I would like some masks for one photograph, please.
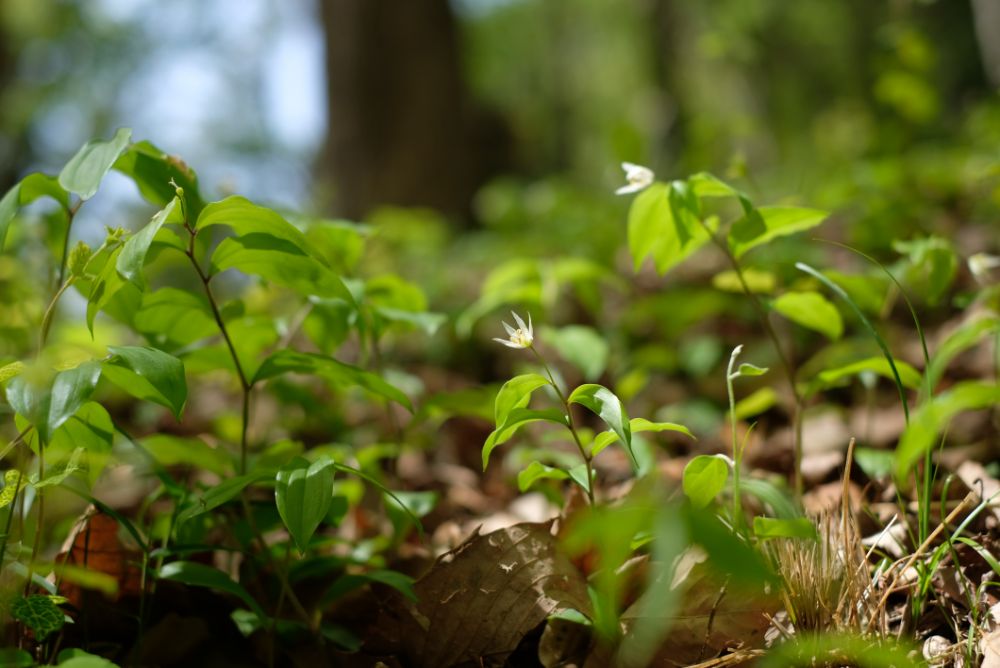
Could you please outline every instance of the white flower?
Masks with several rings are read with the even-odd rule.
[[[1000,267],[1000,257],[983,253],[978,253],[968,257],[968,268],[975,278],[982,280],[988,278],[990,271]]]
[[[615,192],[616,195],[628,194],[640,191],[652,184],[654,180],[654,175],[653,171],[646,167],[626,162],[621,163],[622,168],[625,172],[628,184],[619,188]]]
[[[527,325],[518,314],[512,312],[512,315],[518,327],[516,329],[505,322],[502,323],[509,336],[509,339],[494,338],[493,340],[511,348],[523,349],[530,348],[533,344],[533,329],[530,312]]]

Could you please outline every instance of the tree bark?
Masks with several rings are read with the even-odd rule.
[[[447,0],[319,0],[327,40],[328,138],[318,171],[323,185],[329,185],[332,212],[357,220],[380,204],[432,207],[454,217],[468,218],[474,191],[507,163],[509,137],[503,122],[474,104],[463,81],[456,24]]]

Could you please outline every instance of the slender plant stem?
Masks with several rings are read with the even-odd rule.
[[[72,284],[75,277],[71,276],[62,283],[50,301],[43,316],[43,319],[40,328],[38,347],[38,354],[43,349],[47,340],[54,317],[59,299]]]
[[[586,489],[589,505],[593,507],[595,503],[594,486],[595,481],[592,462],[593,458],[583,445],[576,428],[573,412],[568,400],[555,380],[550,368],[542,356],[533,346],[528,346],[544,369],[566,412],[568,422],[567,426],[572,436],[585,465],[588,484]]]
[[[37,521],[32,546],[31,556],[28,568],[28,576],[25,585],[24,595],[27,596],[30,590],[35,564],[41,545],[41,537],[43,528],[44,516],[44,487],[36,487],[37,495]],[[44,443],[40,437],[38,442],[39,482],[43,481],[45,472],[44,451]]]
[[[69,252],[69,243],[72,225],[78,211],[84,200],[80,199],[73,206],[65,209],[67,220],[66,230],[63,241],[62,253],[57,281],[56,285],[63,285],[65,278],[65,274],[67,267]]]
[[[751,303],[766,334],[770,339],[774,349],[778,356],[792,396],[794,404],[792,415],[794,434],[794,486],[796,497],[800,501],[803,493],[802,466],[802,447],[804,400],[796,384],[796,370],[791,358],[787,355],[763,305],[758,297],[750,288],[739,261],[725,242],[717,236],[714,232],[704,221],[700,221],[713,243],[725,256],[734,270],[743,291]]]
[[[731,431],[732,442],[734,487],[733,494],[733,521],[736,528],[742,527],[743,522],[742,517],[740,482],[742,463],[742,451],[738,444],[736,415],[735,410],[735,394],[733,384],[734,379],[739,375],[734,372],[735,362],[742,349],[742,344],[733,350],[727,367],[726,380],[730,411]]]

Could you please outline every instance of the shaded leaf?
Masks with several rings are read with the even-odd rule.
[[[10,608],[12,616],[23,623],[33,631],[35,638],[39,643],[44,642],[49,635],[60,630],[65,622],[65,615],[52,600],[48,595],[33,595],[26,597],[20,597],[14,600]]]
[[[115,263],[116,270],[127,280],[135,282],[141,282],[141,273],[147,253],[161,227],[167,222],[182,222],[178,200],[174,197],[162,210],[155,214],[150,222],[126,241]]]
[[[312,536],[324,518],[332,503],[332,489],[334,478],[333,462],[327,457],[321,457],[312,463],[302,458],[296,458],[281,468],[276,475],[275,500],[280,515],[300,552],[304,553]]]
[[[183,362],[175,357],[155,348],[132,346],[109,346],[108,350],[114,356],[103,364],[105,377],[136,398],[153,402],[164,406],[171,410],[175,418],[179,420],[187,398],[187,389]]]
[[[274,353],[263,362],[253,378],[252,384],[288,373],[313,374],[341,385],[358,386],[382,397],[400,404],[412,412],[413,408],[409,398],[401,391],[377,375],[325,356],[311,353],[304,353],[286,349]]]
[[[160,579],[176,581],[189,585],[203,587],[235,595],[252,611],[263,620],[266,616],[262,608],[243,586],[233,580],[225,573],[209,566],[194,562],[179,561],[166,564],[160,569],[158,575]]]
[[[487,439],[482,449],[483,468],[486,469],[492,450],[510,439],[522,426],[533,422],[546,421],[565,426],[569,426],[566,417],[562,411],[555,409],[534,410],[523,408],[515,408],[509,412],[503,425],[492,432]]]

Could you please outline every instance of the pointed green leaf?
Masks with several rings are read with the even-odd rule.
[[[819,332],[831,340],[838,340],[843,335],[843,323],[840,313],[832,303],[820,294],[811,292],[789,292],[780,296],[771,303],[772,308],[784,316],[802,326]]]
[[[583,406],[600,417],[617,436],[624,446],[629,455],[635,470],[638,470],[638,463],[632,450],[631,433],[631,427],[624,406],[618,397],[606,387],[596,384],[585,384],[576,388],[568,398],[568,402],[578,404]]]
[[[548,379],[538,374],[531,373],[517,376],[507,381],[501,388],[496,396],[494,412],[495,425],[499,428],[504,426],[511,411],[515,409],[526,407],[533,391],[551,383]]]
[[[314,374],[338,384],[358,386],[382,397],[400,404],[412,412],[412,404],[406,395],[377,375],[322,355],[294,351],[285,349],[274,353],[263,362],[253,378],[252,384],[288,373]]]
[[[131,137],[131,129],[122,128],[117,131],[112,139],[108,141],[95,140],[87,143],[73,156],[60,173],[58,179],[59,183],[65,190],[77,194],[83,201],[92,198],[104,177],[127,147]]]
[[[759,516],[754,518],[753,525],[754,534],[760,539],[777,538],[796,538],[816,540],[818,536],[815,524],[810,519],[803,517],[787,519],[779,519]]]
[[[519,491],[523,493],[530,489],[538,480],[546,479],[561,480],[567,479],[570,475],[565,471],[558,468],[546,465],[538,461],[532,461],[526,468],[519,472],[517,478]]]
[[[186,402],[187,394],[184,366],[180,359],[154,348],[134,346],[108,346],[112,357],[104,363],[104,373],[106,378],[137,398],[162,405],[171,410],[175,418],[179,420]]]
[[[790,207],[758,207],[735,223],[729,234],[729,245],[737,259],[753,248],[766,243],[775,238],[792,234],[809,229],[818,225],[828,216],[826,212],[814,209]]]
[[[925,403],[917,410],[900,438],[896,451],[895,473],[898,479],[903,479],[912,465],[937,444],[938,438],[953,417],[961,412],[995,406],[1000,399],[1000,386],[974,381],[967,381],[959,383]]]
[[[948,365],[958,354],[976,344],[986,336],[1000,332],[1000,318],[990,315],[961,324],[959,328],[952,332],[948,336],[935,351],[930,363],[925,371],[928,387],[935,388],[943,375]]]
[[[709,455],[699,455],[689,461],[684,470],[682,480],[683,490],[695,507],[706,507],[721,493],[725,486],[729,473],[729,464],[720,457]]]
[[[297,457],[280,469],[276,476],[275,498],[278,511],[283,521],[300,552],[304,554],[310,540],[332,504],[332,489],[334,478],[333,462],[327,457],[321,457],[311,464],[307,460]]]
[[[224,477],[232,473],[234,459],[223,449],[210,446],[199,438],[187,438],[166,434],[154,434],[142,439],[142,445],[161,466],[187,466],[197,470],[205,470]]]
[[[750,363],[741,363],[737,370],[733,375],[733,377],[748,377],[761,376],[767,373],[769,369],[764,367],[760,367]]]
[[[50,197],[59,203],[63,209],[69,209],[68,194],[59,184],[55,177],[39,173],[32,173],[27,176],[9,190],[0,201],[0,251],[3,250],[9,226],[21,207],[25,206],[44,196]]]
[[[193,499],[190,504],[177,515],[177,524],[181,524],[201,514],[211,511],[237,497],[247,486],[270,476],[271,475],[263,473],[245,475],[227,479],[205,492],[203,496]]]
[[[162,210],[155,214],[149,223],[125,242],[115,264],[117,270],[125,279],[135,282],[139,282],[147,253],[151,244],[162,226],[168,222],[178,223],[182,222],[178,201],[175,197]]]
[[[662,274],[686,258],[708,241],[708,234],[691,211],[682,205],[691,198],[675,194],[671,200],[672,187],[662,183],[655,183],[643,191],[633,200],[628,217],[628,239],[636,270],[640,267],[647,256],[652,256],[657,269]],[[675,211],[680,215],[675,217]]]
[[[131,144],[114,163],[114,169],[132,179],[135,183],[144,199],[158,207],[165,207],[176,195],[176,188],[180,186],[183,190],[186,213],[192,221],[197,218],[204,206],[198,187],[197,177],[193,170],[178,157],[169,155],[146,140]]]
[[[522,426],[533,422],[546,421],[568,427],[566,417],[559,409],[533,410],[519,407],[513,409],[508,413],[504,423],[490,434],[485,443],[482,450],[483,470],[487,468],[490,455],[493,449],[510,439]]]
[[[631,433],[672,431],[684,434],[691,438],[695,438],[688,428],[679,424],[667,422],[652,422],[644,418],[634,418],[629,421]],[[590,450],[591,456],[595,456],[604,449],[619,440],[618,436],[613,430],[608,430],[597,435],[591,445]]]
[[[52,433],[70,418],[90,396],[101,375],[101,364],[91,361],[82,364],[75,368],[53,374],[43,369],[29,369],[9,382],[6,391],[7,399],[18,414],[24,416],[36,429],[44,443],[51,439]]]
[[[847,379],[866,371],[872,372],[888,379],[894,379],[894,373],[887,360],[883,357],[871,357],[837,367],[823,370],[808,384],[806,394],[811,395],[823,389],[841,384]],[[904,387],[911,389],[917,389],[920,385],[920,373],[910,365],[900,361],[895,361],[896,370]]]
[[[28,476],[15,469],[10,469],[4,472],[3,479],[4,485],[0,493],[0,509],[9,506],[20,492],[29,482]]]
[[[158,574],[159,579],[175,581],[192,586],[203,587],[235,595],[252,611],[261,619],[265,619],[266,615],[262,608],[243,586],[233,580],[225,573],[212,567],[199,563],[193,562],[179,561],[166,564],[161,568]]]

